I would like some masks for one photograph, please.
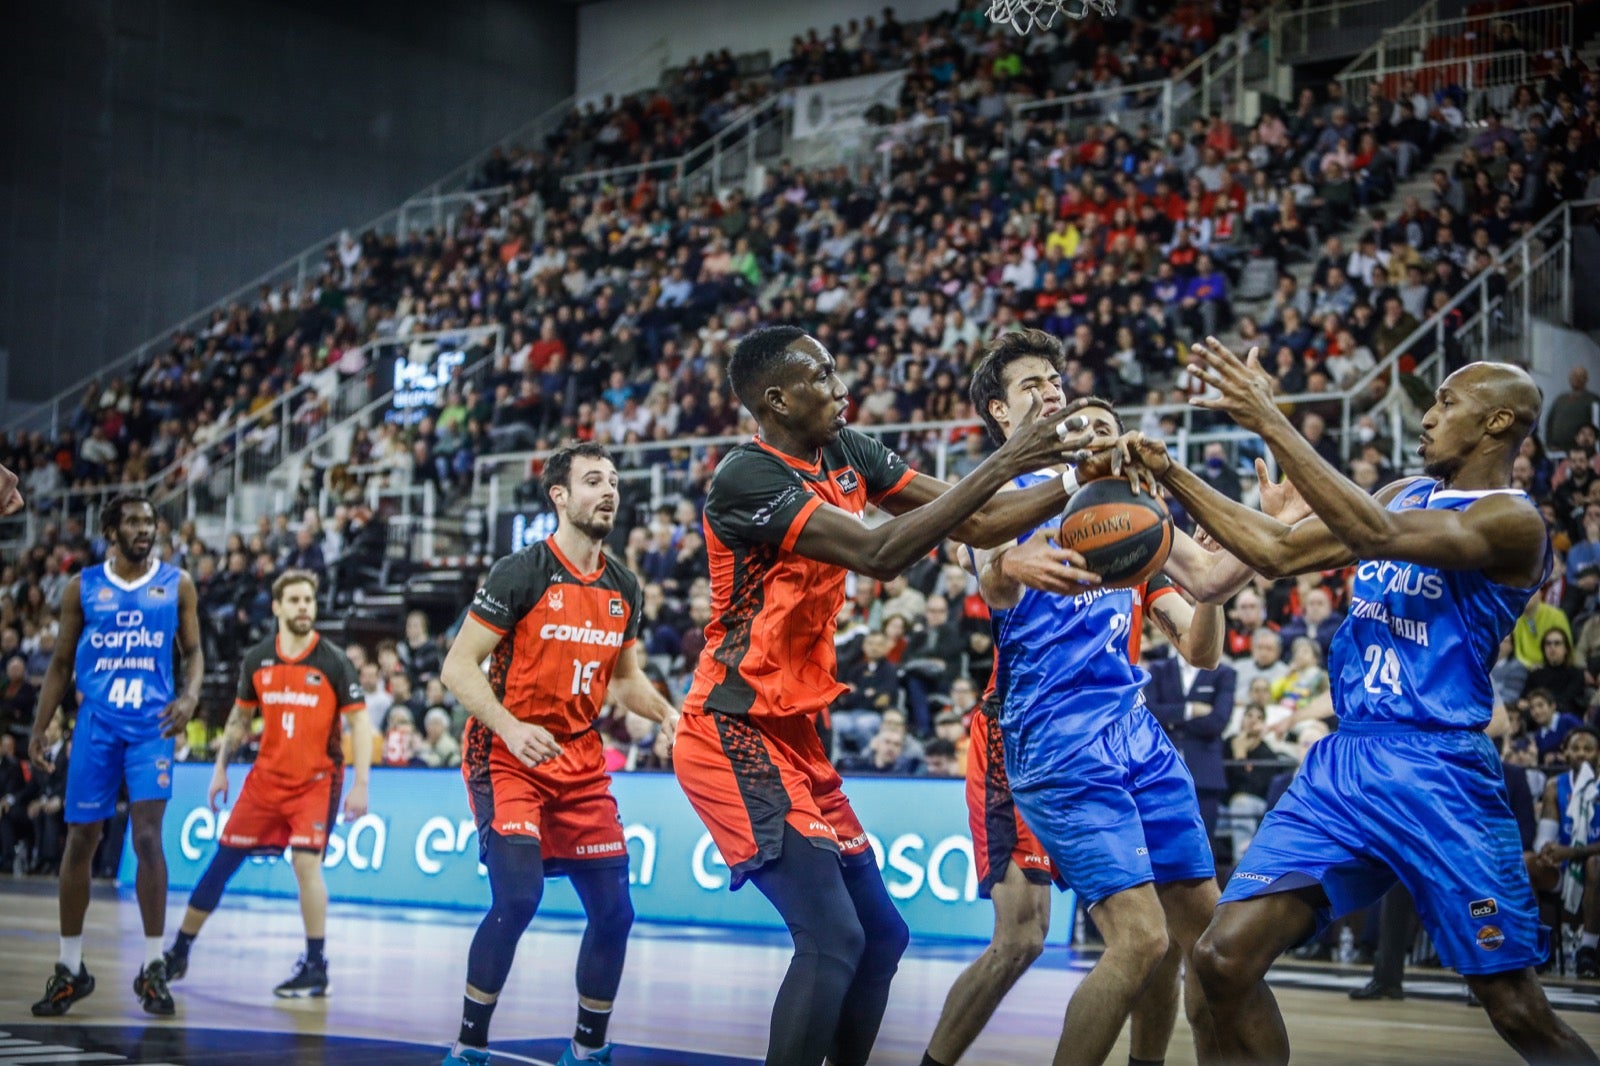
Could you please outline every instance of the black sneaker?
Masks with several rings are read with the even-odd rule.
[[[139,998],[142,1007],[149,1015],[170,1016],[175,1013],[175,1006],[168,987],[168,978],[165,960],[159,959],[149,963],[134,979],[133,990]]]
[[[178,981],[186,975],[189,957],[187,952],[180,953],[172,949],[163,952],[163,961],[165,965],[167,979],[169,983]]]
[[[44,997],[33,1004],[31,1009],[34,1016],[58,1016],[66,1013],[73,1004],[91,994],[95,987],[95,981],[82,963],[76,977],[62,964],[58,962],[52,976],[48,979]]]
[[[1365,1001],[1385,999],[1396,1000],[1404,1000],[1405,994],[1402,987],[1382,983],[1375,979],[1361,988],[1349,991],[1349,998],[1356,1001]]]
[[[1575,956],[1576,976],[1582,979],[1591,979],[1600,977],[1600,951],[1593,947],[1580,947]]]
[[[325,958],[310,961],[304,955],[297,960],[294,974],[274,989],[274,994],[281,998],[325,997],[330,991],[327,962]]]

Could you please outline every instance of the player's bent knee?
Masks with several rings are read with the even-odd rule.
[[[1201,935],[1192,952],[1191,963],[1208,997],[1214,997],[1220,994],[1236,994],[1253,985],[1263,977],[1266,969],[1244,951],[1235,938],[1220,933],[1213,927]]]
[[[909,928],[896,911],[881,917],[869,927],[863,926],[863,945],[858,968],[864,971],[879,972],[893,972],[908,946],[910,938]]]
[[[797,954],[812,954],[843,963],[853,969],[859,965],[866,947],[867,939],[859,919],[851,912],[835,921],[826,921],[816,928],[809,926],[790,926]]]

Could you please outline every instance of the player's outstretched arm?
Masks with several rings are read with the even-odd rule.
[[[1274,579],[1304,572],[1345,566],[1354,561],[1354,554],[1315,517],[1306,518],[1291,526],[1226,497],[1184,467],[1172,462],[1164,444],[1136,432],[1125,435],[1117,445],[1127,451],[1131,460],[1145,466],[1171,494],[1183,504],[1195,521],[1243,564],[1262,575]]]
[[[46,736],[49,725],[56,715],[74,677],[76,652],[83,626],[83,616],[80,592],[80,576],[73,576],[65,587],[62,595],[56,647],[41,686],[29,744],[29,757],[35,767],[47,773],[52,769],[44,759],[49,745]]]
[[[1013,477],[1077,457],[1093,438],[1088,431],[1062,437],[1057,429],[1071,416],[1065,410],[1040,419],[1037,400],[1011,437],[957,485],[875,527],[869,528],[853,515],[824,503],[808,518],[793,547],[799,554],[818,561],[833,564],[882,580],[892,579],[925,555],[1001,490]],[[1066,502],[1066,490],[1059,480],[1032,495],[1034,505],[1042,508],[1033,524]],[[1032,527],[1019,510],[1009,526],[996,528],[1014,537]],[[889,496],[885,506],[895,510],[904,504]],[[901,496],[917,482],[915,478],[897,496]]]
[[[441,673],[443,683],[468,712],[499,736],[518,760],[530,767],[561,754],[561,746],[548,731],[532,723],[520,721],[502,705],[479,665],[492,654],[502,636],[468,613],[447,655]]]
[[[163,737],[172,737],[182,733],[198,708],[204,677],[204,658],[198,614],[198,600],[196,588],[188,574],[182,573],[179,585],[179,622],[177,639],[182,658],[184,681],[181,692],[163,711],[160,721]]]
[[[1241,590],[1256,575],[1254,570],[1206,534],[1203,525],[1195,538],[1180,530],[1175,531],[1172,549],[1163,571],[1202,604],[1224,604]],[[1289,527],[1311,515],[1311,510],[1290,481],[1273,482],[1263,461],[1257,459],[1255,465],[1259,485],[1262,513]],[[1208,537],[1210,546],[1200,544],[1198,537]],[[1195,649],[1203,655],[1205,644],[1203,640]]]
[[[1370,496],[1321,457],[1272,401],[1273,379],[1259,367],[1259,351],[1253,348],[1244,361],[1212,337],[1204,346],[1196,345],[1190,371],[1221,394],[1215,397],[1199,397],[1192,401],[1197,406],[1229,413],[1240,426],[1260,433],[1291,480],[1327,528],[1358,558],[1394,560],[1447,569],[1485,571],[1491,578],[1512,585],[1530,585],[1543,571],[1546,531],[1542,517],[1527,501],[1503,495],[1486,497],[1463,511],[1417,509],[1389,512],[1382,497]],[[1489,418],[1512,417],[1509,411],[1492,413]]]

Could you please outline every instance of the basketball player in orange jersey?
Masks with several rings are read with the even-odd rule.
[[[546,875],[568,876],[582,903],[588,920],[577,962],[578,1017],[575,1034],[558,1064],[612,1061],[606,1030],[621,976],[632,917],[626,844],[595,724],[609,692],[622,707],[672,729],[677,712],[644,675],[636,642],[643,596],[637,578],[601,548],[615,521],[619,501],[616,469],[604,447],[587,442],[557,451],[547,460],[542,479],[558,517],[556,532],[541,542],[497,562],[478,593],[444,664],[442,679],[472,716],[465,734],[462,770],[479,833],[480,859],[487,867],[492,903],[471,944],[460,1036],[444,1064],[487,1064],[488,1026],[521,937],[538,907]],[[490,659],[488,677],[479,666]]]
[[[778,910],[794,938],[795,952],[772,1012],[766,1062],[775,1066],[816,1066],[827,1056],[838,1066],[867,1063],[908,932],[886,890],[865,835],[814,728],[813,719],[845,688],[837,680],[833,636],[847,569],[882,579],[898,574],[952,535],[979,545],[999,545],[1059,511],[1067,498],[1062,480],[990,500],[1013,477],[1075,454],[1089,439],[1086,433],[1065,434],[1067,414],[1025,419],[1001,448],[955,487],[916,473],[878,441],[845,428],[848,393],[824,345],[795,327],[759,329],[739,341],[729,366],[732,387],[760,426],[756,439],[730,451],[712,476],[705,511],[714,611],[674,750],[674,771],[730,870],[733,889],[750,879]],[[869,503],[898,516],[871,529],[860,519]]]
[[[357,672],[344,652],[315,633],[318,581],[310,571],[288,570],[274,581],[272,606],[278,633],[245,652],[235,704],[220,743],[208,799],[214,812],[228,799],[227,761],[249,738],[250,722],[259,708],[263,721],[260,750],[226,822],[219,849],[194,890],[176,940],[165,956],[169,980],[176,981],[187,973],[191,945],[218,904],[227,883],[250,854],[291,851],[306,936],[306,951],[292,975],[273,990],[282,998],[323,997],[331,990],[324,947],[328,894],[321,867],[328,836],[338,814],[343,781],[341,717],[352,730],[354,786],[343,804],[346,818],[352,820],[367,812],[371,731]]]
[[[1210,850],[1192,781],[1179,755],[1138,696],[1143,671],[1137,668],[1143,614],[1147,609],[1180,656],[1205,670],[1220,661],[1224,622],[1220,605],[1253,576],[1232,556],[1207,551],[1178,530],[1164,570],[1133,590],[1098,589],[1078,554],[1052,546],[1055,519],[1024,544],[976,554],[970,559],[995,614],[997,667],[993,687],[973,721],[968,768],[968,809],[982,893],[994,901],[997,929],[989,947],[955,982],[923,1060],[924,1066],[953,1066],[974,1040],[1009,989],[1041,952],[1049,924],[1051,878],[1073,888],[1093,907],[1108,949],[1072,998],[1056,1062],[1102,1062],[1131,1010],[1133,1065],[1163,1061],[1176,1017],[1179,963],[1204,928],[1218,894]],[[972,400],[996,441],[1009,437],[1019,412],[1040,401],[1047,413],[1063,408],[1059,341],[1037,330],[1002,336],[973,373]],[[1010,786],[1006,764],[1021,757],[1033,800],[1099,815],[1050,825],[1044,843],[1027,827]],[[1087,794],[1061,798],[1058,765],[1077,764],[1119,730],[1090,775]],[[1120,420],[1104,401],[1089,399],[1065,407],[1086,417],[1097,441],[1108,444],[1120,434]],[[1215,1059],[1202,997],[1195,986],[1184,996],[1201,1062]],[[1103,452],[1075,472],[1086,480],[1110,472]],[[1264,500],[1275,512],[1287,503],[1286,488],[1263,483]],[[1201,600],[1198,608],[1176,593],[1173,579]],[[1016,484],[1059,476],[1046,471]]]

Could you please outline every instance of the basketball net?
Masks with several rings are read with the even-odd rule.
[[[1115,0],[991,0],[986,16],[991,22],[1002,25],[1010,25],[1015,32],[1026,35],[1035,29],[1049,30],[1058,18],[1082,19],[1095,12],[1107,17],[1115,13]]]

